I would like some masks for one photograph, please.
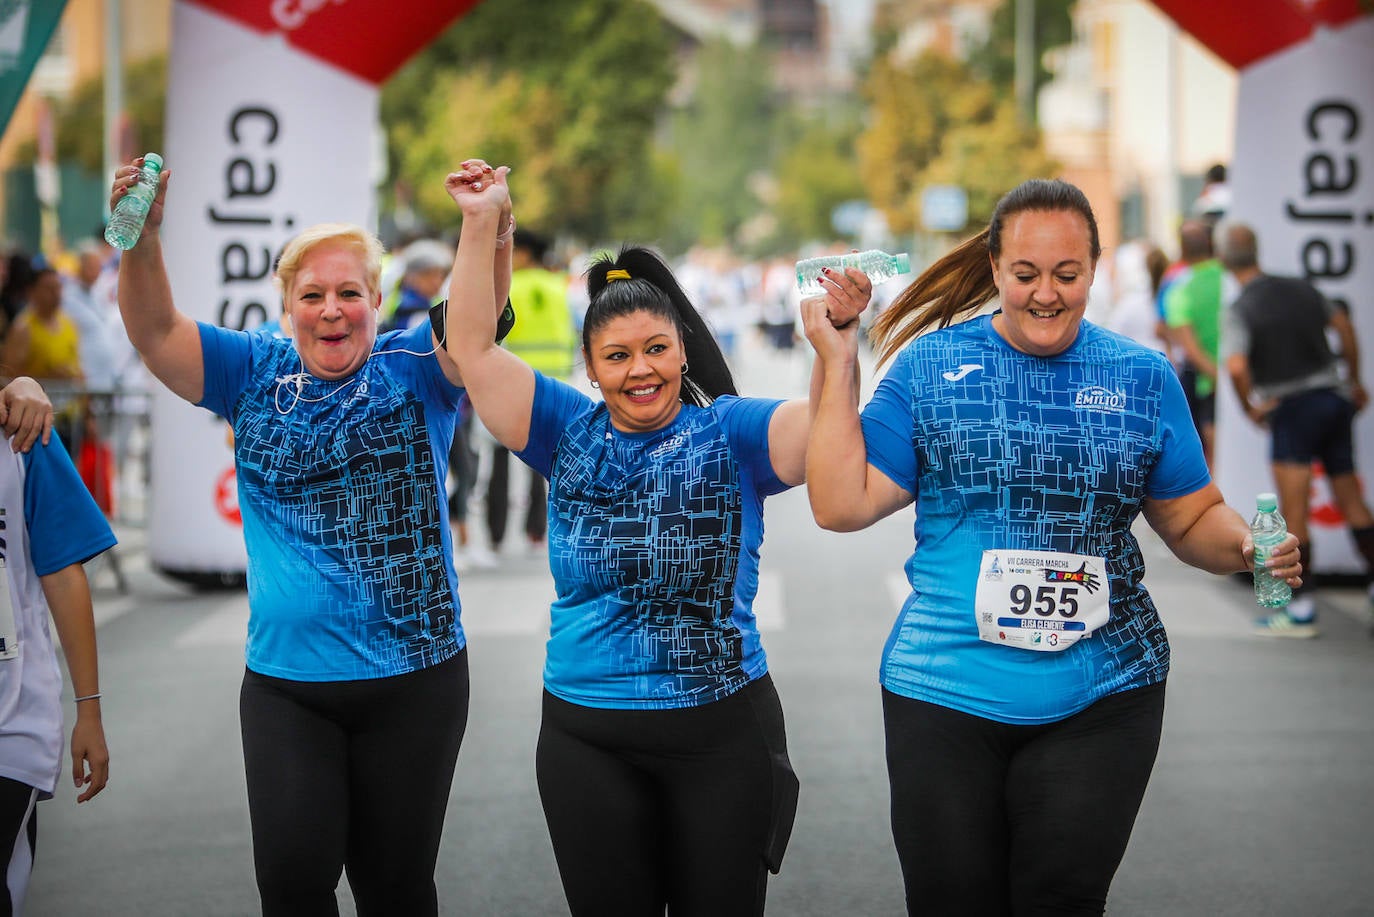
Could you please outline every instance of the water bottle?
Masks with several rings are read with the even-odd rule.
[[[1283,608],[1288,605],[1292,596],[1292,589],[1285,580],[1274,577],[1264,565],[1274,548],[1287,537],[1286,522],[1278,511],[1276,495],[1272,493],[1257,494],[1257,512],[1251,523],[1251,530],[1254,547],[1254,590],[1258,605],[1269,608]]]
[[[158,154],[150,152],[144,155],[144,161],[139,173],[138,182],[130,186],[126,194],[117,202],[105,232],[105,240],[111,245],[122,250],[132,249],[140,238],[147,214],[156,194],[163,161]]]
[[[910,259],[908,253],[890,254],[875,249],[863,252],[824,256],[802,260],[796,263],[796,273],[799,290],[804,298],[819,295],[825,292],[819,280],[824,267],[843,273],[843,269],[851,267],[860,269],[874,285],[910,271]]]

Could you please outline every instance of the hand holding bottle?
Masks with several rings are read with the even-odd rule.
[[[162,160],[157,154],[151,153],[133,159],[116,171],[109,201],[112,216],[105,237],[113,245],[124,250],[132,249],[146,233],[159,231],[163,216],[164,204],[170,171],[162,168]],[[156,175],[156,184],[151,196],[148,195],[149,173]],[[145,165],[156,167],[145,170]]]
[[[837,359],[857,359],[859,327],[858,317],[868,306],[872,292],[872,285],[862,271],[852,267],[842,271],[826,267],[824,271],[823,295],[807,297],[800,305],[806,335],[822,362],[828,364]]]
[[[1285,521],[1277,508],[1277,499],[1274,493],[1262,493],[1257,496],[1257,512],[1250,525],[1250,532],[1242,546],[1242,552],[1253,565],[1256,600],[1262,607],[1285,607],[1290,600],[1292,588],[1302,585],[1298,537],[1287,531]]]

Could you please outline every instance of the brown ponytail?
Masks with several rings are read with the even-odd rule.
[[[942,328],[951,324],[961,315],[979,308],[997,296],[988,254],[989,230],[984,230],[937,260],[903,291],[872,325],[869,335],[879,352],[879,363],[884,362],[922,332],[933,326]]]

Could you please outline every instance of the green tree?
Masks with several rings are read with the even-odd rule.
[[[757,192],[759,178],[769,172],[773,155],[776,108],[767,55],[755,46],[739,47],[719,38],[702,45],[694,60],[695,85],[690,100],[673,116],[671,137],[666,145],[681,159],[687,184],[682,219],[696,226],[700,243],[719,244],[731,241],[741,226],[760,210]]]
[[[961,110],[976,116],[976,105],[956,103],[954,97],[968,92],[967,68],[946,56],[928,52],[907,63],[888,57],[875,61],[863,89],[869,106],[869,125],[856,141],[860,172],[871,201],[883,211],[893,232],[907,232],[915,227],[914,201],[925,181],[923,172],[939,155],[944,136],[953,124],[951,110]]]
[[[1003,0],[994,11],[986,41],[971,51],[968,60],[975,73],[997,86],[1010,91],[1015,83],[1016,0]],[[1075,0],[1032,0],[1034,6],[1032,104],[1033,110],[1038,90],[1053,77],[1044,65],[1045,52],[1055,47],[1069,43],[1073,36],[1072,11]]]
[[[467,154],[516,165],[511,179],[520,221],[548,232],[598,239],[650,221],[644,209],[658,205],[666,192],[657,185],[667,174],[653,158],[651,139],[674,75],[673,37],[655,10],[643,0],[588,0],[575,4],[546,0],[502,0],[483,3],[442,35],[382,87],[381,110],[394,172],[416,188],[420,214],[438,226],[453,221],[455,209],[442,195],[442,178]]]
[[[768,247],[775,251],[793,250],[807,241],[832,238],[837,234],[830,220],[835,208],[846,201],[865,198],[864,184],[855,165],[854,146],[860,127],[857,120],[838,123],[823,118],[811,118],[801,124],[794,139],[779,155],[776,167],[777,193],[772,207],[778,225]]]
[[[985,121],[957,125],[947,133],[939,156],[929,164],[924,174],[925,183],[936,185],[956,185],[964,188],[967,193],[969,224],[973,226],[986,225],[1000,197],[1022,181],[1034,177],[1051,177],[1058,172],[1059,165],[1044,152],[1037,129],[1022,124],[1012,100],[1003,98],[993,103]]]
[[[80,84],[73,94],[56,108],[56,147],[64,161],[73,162],[92,175],[104,175],[104,119],[103,78],[97,77]],[[124,83],[124,101],[130,139],[137,153],[163,149],[167,59],[160,54],[127,66]],[[36,147],[30,142],[16,152],[16,161],[30,165],[36,158]]]

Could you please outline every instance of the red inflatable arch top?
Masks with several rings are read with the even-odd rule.
[[[190,0],[194,5],[208,9],[264,34],[280,34],[288,44],[372,83],[380,84],[457,18],[474,8],[480,0],[427,0],[411,3],[386,0],[207,0]]]
[[[1204,3],[1193,0],[1156,0],[1154,5],[1214,53],[1236,69],[1242,69],[1289,47],[1307,41],[1318,26],[1337,26],[1371,13],[1371,5],[1361,0],[1210,0]]]

